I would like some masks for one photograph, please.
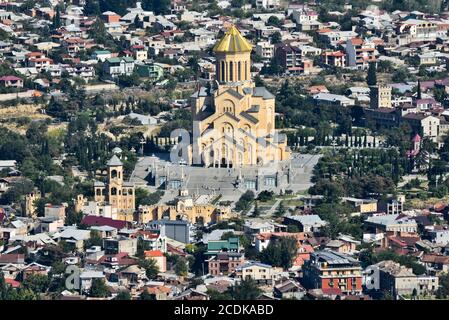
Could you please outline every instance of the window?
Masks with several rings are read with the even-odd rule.
[[[233,68],[234,66],[232,60],[230,63],[229,78],[230,81],[234,81],[233,74],[234,76]]]
[[[224,83],[225,79],[225,64],[223,60],[221,63],[221,73],[220,71],[221,81],[223,81]]]
[[[241,63],[239,60],[238,65],[238,81],[241,81]]]

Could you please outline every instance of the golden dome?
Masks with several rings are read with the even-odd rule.
[[[248,40],[243,37],[238,29],[233,25],[226,33],[222,39],[214,46],[213,51],[216,52],[232,53],[241,52],[248,52],[252,51],[252,44]]]

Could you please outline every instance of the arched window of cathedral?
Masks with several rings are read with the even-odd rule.
[[[232,60],[230,63],[229,78],[229,79],[231,82],[234,81],[234,76],[233,78],[234,72],[233,73],[234,69],[233,71],[234,66]]]
[[[107,189],[102,189],[101,192],[104,197],[105,195],[105,190]]]
[[[99,196],[101,196],[101,189],[97,189],[96,191],[96,195]]]
[[[121,179],[121,172],[119,170],[118,174],[118,178]]]
[[[242,72],[241,67],[241,63],[239,60],[238,65],[238,81],[241,81],[241,70]]]
[[[116,178],[117,176],[117,170],[112,170],[111,173],[111,178]]]
[[[243,129],[246,133],[251,134],[251,127],[247,124],[246,123],[243,127]]]
[[[127,189],[123,189],[123,193],[121,193],[125,196],[127,196]]]
[[[221,61],[221,73],[220,71],[221,81],[224,82],[225,80],[225,62],[223,61]]]
[[[117,195],[117,190],[114,186],[112,189],[111,187],[111,195]]]
[[[239,149],[243,150],[244,152],[245,150],[245,142],[243,138],[242,137],[239,141]]]
[[[133,195],[133,189],[129,189],[128,191],[128,195]]]
[[[122,193],[120,189],[118,192],[119,195],[122,195]]]

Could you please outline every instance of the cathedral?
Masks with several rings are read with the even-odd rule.
[[[191,163],[208,167],[236,167],[260,165],[287,160],[291,157],[285,134],[278,134],[275,128],[275,96],[264,87],[256,87],[251,78],[251,56],[252,46],[250,42],[244,38],[236,27],[232,26],[220,41],[214,46],[213,51],[216,57],[216,78],[214,82],[200,88],[192,95],[191,101],[193,120],[193,142],[191,152]]]

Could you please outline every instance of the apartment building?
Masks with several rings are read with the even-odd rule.
[[[310,260],[306,261],[303,267],[303,275],[304,282],[308,287],[310,289],[338,289],[345,294],[360,294],[362,291],[362,269],[358,261],[355,259],[342,253],[325,250],[310,253]]]
[[[374,43],[366,43],[363,39],[359,38],[351,38],[346,41],[346,49],[345,47],[347,58],[347,66],[350,67],[355,68],[359,70],[364,70],[368,69],[369,63],[376,62],[376,52],[375,48]]]
[[[425,41],[435,41],[437,37],[438,25],[434,21],[428,20],[413,19],[409,19],[402,22],[399,26],[397,30],[397,34],[399,35],[399,45],[404,45],[412,42]]]
[[[267,61],[271,60],[274,56],[275,50],[275,46],[268,41],[261,41],[256,44],[255,49],[256,54],[262,58],[262,60]]]

